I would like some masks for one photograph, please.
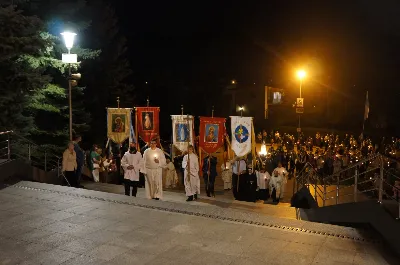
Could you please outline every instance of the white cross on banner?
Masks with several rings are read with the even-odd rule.
[[[232,142],[232,148],[236,155],[237,156],[244,156],[251,152],[252,148],[252,117],[247,117],[231,116],[231,120]]]

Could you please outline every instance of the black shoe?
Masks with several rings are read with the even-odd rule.
[[[193,196],[188,196],[188,199],[186,200],[187,202],[192,201],[193,201]]]
[[[159,200],[159,198],[155,198],[155,200]]]
[[[211,197],[210,193],[208,191],[207,193],[207,197]]]
[[[194,200],[197,200],[198,198],[197,194],[194,194]]]

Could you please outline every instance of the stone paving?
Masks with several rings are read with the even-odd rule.
[[[381,245],[329,236],[328,233],[339,233],[344,235],[353,236],[358,232],[354,229],[322,224],[317,224],[251,213],[244,213],[234,209],[225,209],[171,202],[149,200],[108,193],[43,184],[26,182],[21,182],[13,186],[0,190],[0,264],[122,264],[287,264],[399,264],[397,258],[382,251]],[[274,227],[257,225],[257,222],[274,223],[327,232],[326,234],[314,234]],[[192,215],[195,213],[232,218],[228,220],[253,220],[258,221],[252,225],[236,221],[221,220]],[[170,210],[180,211],[181,213],[171,212]]]

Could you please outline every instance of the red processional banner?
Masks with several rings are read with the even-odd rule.
[[[225,123],[226,119],[224,118],[204,117],[200,117],[199,143],[200,148],[204,150],[205,152],[210,154],[215,152],[224,145]]]
[[[139,136],[141,137],[144,142],[148,143],[154,138],[158,138],[159,136],[159,114],[160,108],[158,107],[137,107],[135,108],[136,112],[136,130]]]

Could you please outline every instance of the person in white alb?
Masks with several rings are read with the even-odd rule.
[[[175,188],[178,182],[178,179],[174,164],[172,163],[170,159],[167,158],[166,161],[167,165],[166,166],[165,188]]]
[[[145,187],[146,197],[149,199],[153,199],[157,200],[162,199],[163,194],[162,183],[162,175],[163,169],[166,165],[166,161],[164,153],[161,149],[157,148],[157,144],[154,138],[150,143],[150,148],[146,149],[143,155],[143,163],[144,165],[142,171],[145,175]]]
[[[135,144],[131,142],[130,146],[129,151],[125,153],[121,160],[121,166],[124,170],[124,179],[125,191],[125,195],[130,196],[130,187],[132,187],[132,196],[136,197],[139,180],[139,173],[143,166],[143,161],[141,153],[137,151]]]
[[[188,154],[185,155],[182,162],[182,167],[184,170],[184,183],[186,195],[188,197],[187,201],[191,201],[196,200],[200,192],[199,164],[197,154],[194,154],[194,150],[193,146],[189,145],[188,150]]]
[[[258,199],[263,200],[267,200],[268,198],[268,194],[267,190],[269,187],[269,182],[271,177],[269,173],[262,168],[258,171],[256,171],[257,181],[258,195]]]
[[[272,176],[269,183],[271,198],[272,196],[274,202],[279,202],[279,200],[283,198],[284,188],[284,187],[287,182],[286,178],[287,174],[287,172],[285,168],[283,168],[281,162],[279,162],[277,168],[273,171]],[[276,194],[277,195],[272,194],[275,188]]]
[[[221,166],[221,172],[222,178],[224,182],[224,190],[230,190],[232,187],[232,167],[230,161],[224,161]]]

